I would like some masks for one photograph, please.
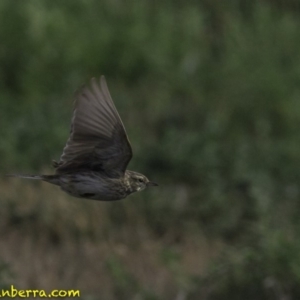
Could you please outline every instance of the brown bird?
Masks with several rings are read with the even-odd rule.
[[[132,157],[132,149],[123,124],[110,95],[106,82],[105,77],[101,75],[100,82],[93,77],[90,87],[85,86],[76,93],[75,98],[75,104],[71,126],[70,136],[64,149],[59,162],[53,161],[53,166],[56,168],[55,175],[24,175],[14,174],[9,176],[41,180],[60,186],[63,191],[75,197],[107,201],[118,200],[122,199],[130,194],[144,189],[150,186],[157,186],[157,184],[148,180],[146,176],[137,172],[126,170],[128,164]]]

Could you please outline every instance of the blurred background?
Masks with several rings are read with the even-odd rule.
[[[82,200],[69,197],[54,186],[44,183],[1,177],[0,186],[0,288],[12,285],[20,289],[81,289],[81,300],[175,300],[274,299],[283,300],[300,299],[300,190],[300,3],[296,0],[169,1],[69,0],[33,0],[21,1],[1,0],[0,6],[0,173],[52,173],[51,160],[59,158],[68,136],[72,110],[73,92],[92,77],[105,75],[113,98],[125,125],[134,151],[134,157],[128,168],[145,174],[152,180],[159,183],[159,187],[134,194],[122,201],[110,203]]]

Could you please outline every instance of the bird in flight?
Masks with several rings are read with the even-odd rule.
[[[106,201],[120,200],[137,191],[141,191],[147,187],[153,186],[157,186],[157,184],[148,180],[146,176],[137,172],[126,169],[128,164],[132,157],[132,149],[124,126],[110,95],[106,82],[105,77],[101,76],[100,80],[91,79],[90,86],[83,86],[75,95],[75,103],[71,126],[71,130],[70,135],[59,161],[60,162],[53,161],[53,165],[55,169],[55,175],[29,175],[13,174],[9,176],[41,180],[60,186],[62,190],[74,197]]]

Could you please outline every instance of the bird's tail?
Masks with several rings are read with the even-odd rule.
[[[41,175],[37,175],[21,174],[8,174],[5,176],[9,177],[13,177],[24,178],[29,179],[42,180],[42,176]]]
[[[59,185],[59,176],[57,175],[38,175],[20,174],[8,174],[5,176],[11,177],[15,177],[29,179],[37,180],[41,180],[57,185]]]

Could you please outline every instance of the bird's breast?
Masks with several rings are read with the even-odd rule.
[[[73,196],[80,198],[85,198],[106,201],[110,201],[119,200],[124,198],[130,193],[126,187],[122,179],[109,178],[101,173],[90,172],[86,173],[80,173],[64,175],[61,176],[60,181],[62,190]]]

